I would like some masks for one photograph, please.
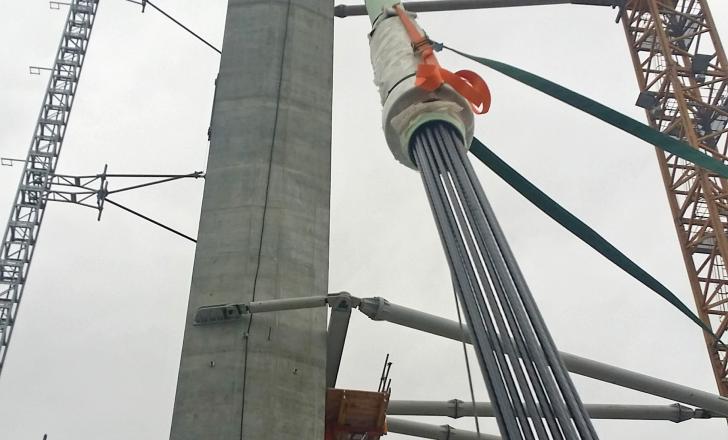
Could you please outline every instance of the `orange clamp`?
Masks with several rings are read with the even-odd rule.
[[[484,114],[489,110],[491,102],[490,90],[484,80],[477,73],[467,70],[461,70],[454,73],[442,68],[436,58],[431,42],[426,36],[421,34],[414,23],[400,5],[395,5],[394,8],[407,32],[415,51],[420,53],[421,61],[417,69],[415,85],[427,91],[433,91],[437,89],[443,84],[447,84],[470,102],[473,112],[477,114]]]

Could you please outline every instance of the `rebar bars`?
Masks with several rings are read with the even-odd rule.
[[[502,436],[511,440],[524,439],[597,439],[596,432],[560,359],[552,339],[469,161],[457,130],[445,122],[431,122],[419,128],[411,138],[411,155],[420,172],[447,257],[456,294],[472,336],[476,353]]]

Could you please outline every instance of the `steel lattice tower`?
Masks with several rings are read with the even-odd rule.
[[[29,151],[0,249],[0,373],[3,367],[23,293],[28,272],[35,249],[54,174],[60,153],[98,6],[98,0],[72,0],[60,44],[58,49]]]

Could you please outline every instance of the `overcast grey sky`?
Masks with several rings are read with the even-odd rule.
[[[53,204],[48,210],[7,364],[0,380],[0,440],[67,440],[164,439],[168,437],[193,257],[193,244],[110,207],[98,223],[92,210]],[[185,173],[205,168],[208,143],[206,135],[219,56],[153,11],[140,15],[138,7],[122,0],[102,0],[58,172],[73,174],[97,173],[107,162],[112,172]],[[358,296],[384,296],[391,301],[454,319],[455,313],[449,275],[418,174],[393,161],[380,130],[380,107],[368,60],[367,19],[336,19],[330,291],[347,290]],[[539,186],[594,227],[694,307],[652,147],[459,57],[443,54],[441,64],[451,68],[470,68],[481,72],[493,91],[493,109],[476,121],[476,135]],[[545,217],[484,168],[475,165],[560,349],[713,392],[715,387],[699,329],[672,308]],[[552,6],[470,12],[422,14],[419,21],[432,37],[464,50],[508,62],[552,79],[639,119],[644,115],[633,105],[638,91],[622,27],[614,23],[615,12],[607,7]],[[374,389],[385,353],[392,355],[393,399],[468,399],[461,345],[353,315],[340,375],[340,387]],[[27,75],[27,66],[51,64],[66,13],[49,10],[47,0],[5,1],[0,25],[0,155],[24,158],[48,77]],[[191,181],[124,194],[119,200],[195,236],[203,182]],[[603,439],[724,439],[727,427],[722,420],[681,422],[594,422]],[[158,4],[219,46],[222,38],[226,1],[158,0]],[[591,403],[671,403],[660,399],[575,376],[583,401]],[[21,169],[0,167],[0,214],[7,215]],[[723,0],[710,1],[721,32],[728,36],[728,4]],[[472,421],[433,418],[431,422],[470,427]],[[484,430],[497,432],[493,422],[483,422]],[[477,381],[480,398],[485,398],[481,380]]]

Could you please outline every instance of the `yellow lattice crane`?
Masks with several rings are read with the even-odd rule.
[[[649,122],[654,128],[682,140],[721,161],[728,163],[728,62],[706,0],[634,0],[628,2],[621,15],[641,93],[636,104],[645,109]],[[699,317],[712,328],[717,336],[723,337],[728,327],[728,272],[725,265],[728,260],[728,181],[673,155],[657,150],[658,159]],[[728,397],[728,349],[706,335],[706,345],[720,394]]]

